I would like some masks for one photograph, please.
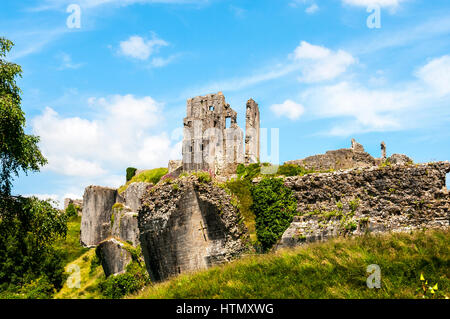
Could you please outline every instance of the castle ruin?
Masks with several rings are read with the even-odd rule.
[[[259,161],[259,144],[260,118],[258,104],[251,98],[246,104],[246,120],[245,153],[243,144],[244,138],[242,130],[237,123],[237,113],[226,102],[222,91],[216,94],[210,94],[203,96],[198,96],[187,100],[187,114],[183,121],[184,127],[184,132],[182,152],[182,163],[183,171],[198,171],[203,170],[213,172],[218,175],[225,175],[235,172],[236,166],[241,163],[255,163]]]

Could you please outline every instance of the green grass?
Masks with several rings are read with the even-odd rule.
[[[56,248],[62,251],[64,255],[66,263],[73,261],[88,251],[88,249],[81,246],[79,241],[80,237],[81,216],[75,216],[70,219],[67,224],[68,229],[66,238],[62,239],[58,239],[55,244],[55,248]]]
[[[238,198],[240,206],[240,212],[244,220],[244,223],[248,230],[251,239],[254,243],[256,240],[256,236],[255,215],[251,209],[251,205],[253,204],[253,199],[250,190],[251,182],[247,179],[232,179],[223,184],[223,187],[227,189],[234,195]]]
[[[80,280],[81,278],[80,288],[69,288],[66,281],[63,287],[54,297],[56,299],[99,299],[103,298],[99,286],[100,281],[105,277],[101,264],[91,268],[91,264],[95,256],[95,248],[91,248],[81,256],[72,262],[66,265],[66,271],[68,270],[70,265],[74,264],[80,267]]]
[[[283,250],[273,254],[251,256],[220,266],[196,273],[181,275],[169,281],[149,286],[131,298],[265,298],[422,298],[420,276],[422,272],[431,286],[438,282],[440,294],[450,295],[450,257],[449,253],[450,231],[419,231],[409,234],[395,234],[336,239],[323,243],[316,243],[290,250]],[[370,264],[378,264],[381,269],[381,289],[369,289],[366,284],[367,275],[366,270]]]
[[[140,182],[146,182],[150,183],[157,184],[161,178],[162,177],[168,173],[168,169],[166,168],[154,168],[156,169],[147,170],[137,175],[132,177],[127,183],[119,188],[118,191],[120,193],[124,192],[131,183]]]

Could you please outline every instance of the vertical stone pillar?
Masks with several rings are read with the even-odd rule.
[[[260,153],[260,116],[258,104],[252,99],[249,99],[246,105],[246,126],[245,149],[245,164],[256,163],[259,161]]]
[[[384,141],[382,141],[381,144],[381,156],[382,160],[386,160],[386,145]]]

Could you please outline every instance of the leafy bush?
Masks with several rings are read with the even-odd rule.
[[[130,181],[135,175],[135,174],[137,170],[136,168],[132,167],[128,167],[126,170],[126,182]]]
[[[74,204],[73,203],[69,203],[65,211],[67,218],[72,218],[78,216],[78,212]]]
[[[197,172],[193,173],[197,178],[200,183],[207,183],[211,182],[212,178],[211,173],[206,171],[199,171],[201,172]]]
[[[138,261],[134,261],[128,265],[125,273],[114,276],[115,275],[110,276],[104,280],[100,282],[99,287],[102,293],[106,298],[117,299],[121,298],[126,295],[137,291],[147,285],[150,281],[148,274],[145,268]]]
[[[255,215],[256,229],[257,238],[261,245],[263,251],[269,250],[278,240],[291,223],[295,212],[297,203],[292,191],[284,185],[282,178],[266,178],[256,185],[251,187],[251,193],[253,200],[251,208]]]
[[[67,232],[67,216],[52,206],[51,201],[43,201],[33,197],[29,198],[18,197],[10,200],[5,211],[1,211],[0,226],[0,281],[1,285],[0,290],[7,290],[15,286],[24,286],[41,277],[56,289],[61,288],[65,278],[64,271],[64,252],[53,247],[54,243],[59,239],[65,237]]]
[[[250,180],[256,177],[260,174],[261,170],[261,164],[259,163],[254,163],[246,166],[243,164],[239,164],[237,168],[236,172],[239,178],[249,179]]]

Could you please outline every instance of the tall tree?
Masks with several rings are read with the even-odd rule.
[[[1,162],[0,181],[0,299],[3,293],[13,293],[15,297],[50,297],[54,290],[61,288],[64,277],[64,273],[62,253],[52,246],[57,238],[66,236],[67,230],[67,217],[64,213],[53,207],[49,201],[41,201],[34,197],[28,198],[11,196],[11,187],[14,176],[18,176],[19,172],[38,171],[41,166],[47,162],[41,153],[37,145],[39,138],[35,136],[25,134],[25,115],[21,108],[21,91],[16,82],[16,77],[21,77],[22,71],[20,66],[5,60],[7,54],[11,49],[14,43],[0,36],[0,158]]]
[[[11,184],[14,176],[18,176],[20,170],[25,172],[30,171],[39,171],[40,166],[46,165],[46,160],[41,153],[37,145],[39,138],[35,136],[25,134],[25,115],[21,108],[21,91],[16,82],[16,78],[22,76],[22,70],[20,66],[5,60],[7,54],[11,49],[13,45],[12,41],[0,37],[0,158],[1,162],[0,183],[0,196],[4,198],[9,196],[11,191]]]

